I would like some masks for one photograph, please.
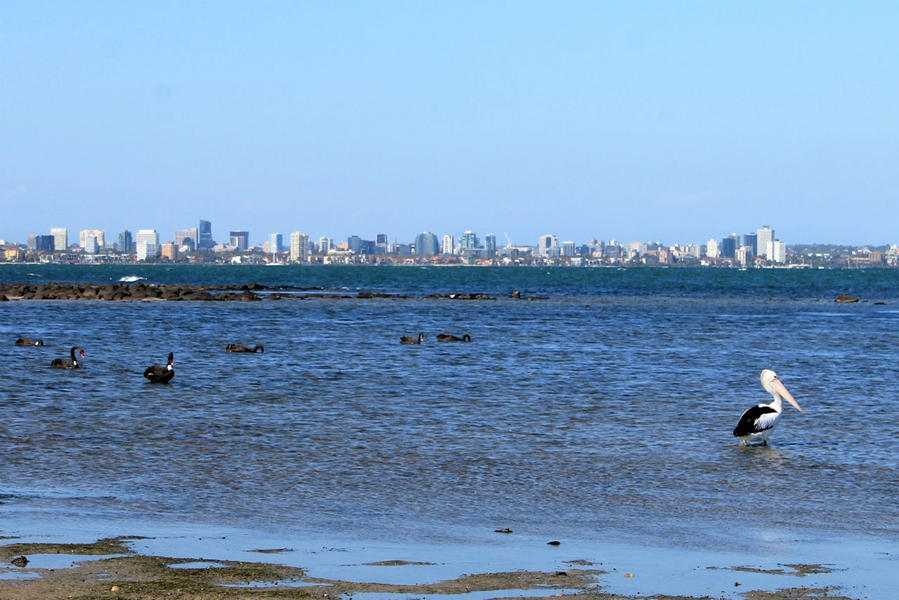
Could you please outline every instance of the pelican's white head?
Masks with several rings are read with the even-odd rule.
[[[760,376],[761,383],[766,391],[776,397],[781,397],[789,402],[793,407],[802,412],[802,409],[789,392],[780,380],[775,372],[769,369],[763,369]]]

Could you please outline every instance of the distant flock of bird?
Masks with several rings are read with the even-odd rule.
[[[773,370],[765,369],[760,374],[761,384],[766,391],[772,395],[773,401],[767,404],[759,404],[744,411],[732,434],[740,440],[742,445],[759,444],[765,445],[773,428],[783,413],[783,398],[801,413],[802,409]],[[143,375],[150,383],[168,383],[174,376],[174,354],[169,352],[166,366],[154,364],[146,368]],[[49,365],[53,368],[72,369],[81,367],[77,358],[84,358],[84,349],[74,345],[70,351],[70,358],[54,358]],[[225,352],[240,353],[248,353],[265,352],[262,344],[257,344],[252,348],[243,344],[228,344],[225,348]],[[437,334],[436,339],[440,342],[471,342],[471,336],[466,334],[461,337],[450,334]],[[44,346],[43,339],[18,338],[14,344],[18,346]],[[421,344],[425,339],[425,334],[420,332],[416,337],[400,336],[400,344]]]

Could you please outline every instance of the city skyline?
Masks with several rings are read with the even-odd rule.
[[[71,230],[119,231],[124,224],[170,232],[185,225],[178,214],[213,214],[223,230],[278,231],[285,220],[311,224],[309,235],[374,235],[372,223],[410,234],[421,228],[459,233],[473,226],[518,240],[533,240],[550,231],[580,241],[607,231],[620,239],[701,240],[744,223],[776,222],[795,243],[888,244],[895,242],[899,145],[898,12],[891,3],[752,3],[691,2],[616,4],[576,0],[566,3],[358,3],[348,6],[311,3],[277,3],[264,10],[242,3],[183,3],[91,5],[8,3],[0,27],[2,95],[0,99],[0,238],[18,240],[64,219]]]

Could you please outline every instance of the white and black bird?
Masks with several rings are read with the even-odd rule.
[[[789,392],[773,370],[765,369],[760,374],[761,383],[765,390],[773,396],[773,402],[766,404],[760,404],[745,410],[733,432],[734,436],[741,439],[741,443],[745,445],[759,441],[763,444],[767,444],[767,438],[773,428],[782,415],[783,409],[782,399],[785,399],[801,413],[802,409]]]

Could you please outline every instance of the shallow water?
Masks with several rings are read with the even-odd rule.
[[[899,312],[895,303],[838,305],[815,298],[811,288],[760,282],[778,295],[710,292],[696,281],[673,284],[663,281],[639,294],[561,293],[533,303],[509,299],[458,301],[422,297],[418,284],[382,284],[381,288],[410,297],[372,300],[292,299],[251,303],[123,303],[42,301],[0,303],[0,339],[7,339],[0,452],[11,459],[0,462],[0,513],[20,518],[30,515],[176,520],[284,532],[364,533],[373,539],[460,541],[500,527],[550,539],[658,541],[686,547],[755,549],[790,532],[870,534],[896,540],[899,506],[896,502],[899,385],[895,377],[899,343]],[[730,434],[742,410],[767,399],[757,379],[761,368],[774,368],[806,412],[787,407],[768,447],[742,448]],[[171,386],[147,385],[140,374],[150,363],[161,363],[174,351],[176,375]],[[47,367],[76,343],[87,351],[82,371],[63,371]],[[224,345],[233,342],[265,344],[265,354],[227,354]],[[524,288],[514,276],[492,273],[494,290]],[[438,332],[472,335],[472,343],[439,344],[432,337]],[[44,348],[14,348],[16,336],[44,337]],[[431,269],[449,275],[439,287],[459,291],[460,270]],[[397,337],[422,331],[429,337],[422,346],[402,346]]]

